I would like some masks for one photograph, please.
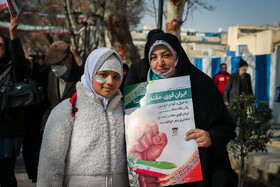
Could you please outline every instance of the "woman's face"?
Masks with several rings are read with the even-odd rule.
[[[121,75],[113,71],[100,71],[99,73],[98,71],[93,80],[93,87],[96,92],[97,93],[102,96],[104,97],[108,97],[112,96],[116,93],[119,88],[121,80]]]
[[[163,45],[158,45],[154,47],[151,53],[150,60],[150,64],[152,68],[156,73],[161,74],[165,73],[172,69],[174,67],[175,63],[175,59],[174,57],[167,47]]]

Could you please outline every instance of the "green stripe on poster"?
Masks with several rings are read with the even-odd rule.
[[[167,91],[154,93],[145,95],[139,96],[139,95],[135,97],[129,102],[125,102],[125,109],[142,106],[147,105],[156,104],[160,103],[173,101],[187,99],[192,98],[191,89],[192,88],[188,88],[184,89],[172,90]]]

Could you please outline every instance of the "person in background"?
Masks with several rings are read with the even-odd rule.
[[[67,98],[53,109],[48,119],[44,133],[39,164],[37,186],[79,186],[102,187],[128,187],[127,162],[125,147],[125,134],[123,112],[123,104],[121,101],[122,93],[118,90],[122,80],[123,71],[121,58],[117,52],[108,48],[100,48],[91,52],[86,61],[85,66],[85,70],[80,82],[76,84],[77,92],[76,96],[71,98],[72,102],[75,98],[77,102],[71,104]],[[77,109],[74,114],[72,105]]]
[[[229,74],[230,75],[227,71],[227,65],[225,63],[221,63],[223,64],[220,64],[220,70],[214,77],[214,82],[221,93],[223,97],[224,96],[224,92],[226,84],[229,78]]]
[[[126,79],[124,83],[124,86],[141,82],[144,82],[146,80],[146,76],[141,76],[141,74],[139,74],[142,70],[148,68],[148,63],[145,62],[145,58],[142,59],[134,63],[130,66],[130,73],[128,74]],[[147,40],[148,40],[154,36],[161,33],[164,33],[163,30],[159,29],[154,29],[150,31],[147,36]]]
[[[38,63],[40,67],[43,67],[44,66],[44,62],[45,54],[39,54],[38,57]]]
[[[32,76],[33,72],[34,64],[37,63],[37,55],[33,54],[29,54],[31,55],[28,55],[28,61],[29,65],[28,72],[29,70],[29,75]]]
[[[46,93],[48,79],[48,75],[50,71],[50,67],[44,64],[43,62],[45,55],[41,53],[37,55],[29,55],[29,61],[32,65],[29,73],[31,79],[37,82],[37,83],[42,89],[45,100],[39,105],[34,106],[25,108],[24,112],[25,120],[25,130],[26,128],[22,149],[22,154],[24,161],[25,167],[29,178],[35,183],[37,180],[37,172],[39,159],[39,155],[42,138],[42,135],[40,125],[41,124],[43,115],[47,108],[46,100],[47,96],[47,91]]]
[[[127,75],[129,70],[129,66],[125,63],[123,63],[123,73],[124,79]]]
[[[129,66],[125,63],[123,63],[123,80],[120,87],[121,92],[123,93],[124,89],[124,83],[126,79],[127,75],[129,71]]]
[[[239,62],[239,71],[236,72],[231,74],[225,88],[224,97],[225,105],[229,105],[230,101],[234,96],[238,96],[242,93],[249,94],[253,94],[252,88],[251,79],[250,75],[247,73],[248,63],[244,60],[241,58]]]
[[[0,187],[16,187],[17,183],[14,171],[15,167],[16,159],[20,152],[25,130],[24,127],[24,114],[22,110],[4,111],[0,110]],[[14,81],[24,81],[24,76],[27,70],[28,64],[19,38],[16,38],[16,31],[18,26],[18,22],[17,18],[11,17],[10,22],[9,29],[10,39],[0,35],[0,88],[10,80],[11,71],[13,71]]]
[[[187,56],[177,37],[169,33],[161,33],[149,38],[145,46],[145,61],[139,66],[138,73],[133,79],[126,83],[126,85],[138,83],[142,80],[144,81],[164,79],[190,75],[191,89],[193,103],[194,117],[196,128],[186,132],[185,137],[186,142],[193,139],[197,142],[200,158],[201,166],[203,177],[203,181],[202,181],[179,185],[177,186],[204,187],[233,187],[237,186],[238,178],[231,166],[227,150],[227,145],[230,140],[236,137],[235,131],[236,125],[232,119],[224,103],[222,96],[211,78],[192,65]],[[151,185],[158,186],[155,177],[153,177],[141,174],[141,176],[138,176]],[[130,77],[131,70],[127,76]],[[146,150],[138,150],[140,152]]]
[[[80,79],[80,78],[83,73],[83,68],[77,65],[70,49],[70,45],[63,41],[57,41],[52,43],[45,57],[44,62],[46,65],[51,66],[51,70],[48,75],[48,83],[46,93],[47,91],[47,107],[46,111],[43,116],[41,127],[42,131],[43,131],[45,124],[50,113],[53,108],[62,101],[66,99],[71,97],[76,91],[76,84]]]

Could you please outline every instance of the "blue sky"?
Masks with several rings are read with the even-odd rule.
[[[210,4],[214,5],[217,8],[213,11],[209,11],[204,9],[200,9],[196,10],[192,17],[182,26],[185,28],[192,28],[199,32],[218,32],[219,28],[223,28],[221,29],[226,32],[229,26],[242,25],[273,25],[276,20],[280,21],[280,0],[205,0]],[[155,21],[153,17],[145,15],[141,22],[142,24],[155,25]],[[158,3],[156,0],[156,4]]]

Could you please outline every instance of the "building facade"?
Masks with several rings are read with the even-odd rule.
[[[272,26],[243,26],[239,25],[237,26],[232,26],[228,28],[228,42],[229,50],[231,51],[235,51],[236,55],[258,55],[269,54],[275,52],[280,52],[280,27]]]

